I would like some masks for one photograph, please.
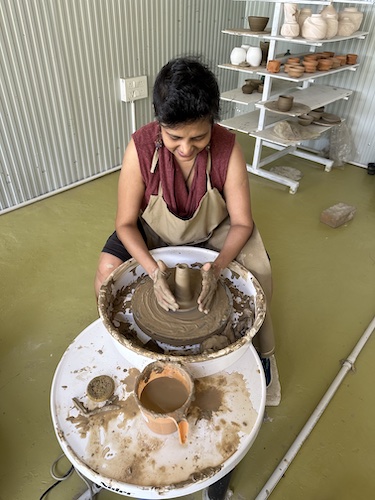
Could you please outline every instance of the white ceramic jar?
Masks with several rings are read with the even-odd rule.
[[[312,40],[320,40],[325,39],[327,32],[327,24],[325,19],[319,14],[313,14],[305,20],[302,31],[302,35],[305,39]]]
[[[250,64],[250,66],[255,67],[256,67],[260,66],[262,59],[262,52],[260,47],[256,47],[250,46],[248,50],[247,51],[246,58],[246,62]]]
[[[355,25],[349,17],[342,17],[338,22],[338,30],[337,34],[340,36],[344,36],[345,37],[350,36],[356,31],[355,26]]]
[[[338,13],[332,4],[331,5],[327,5],[325,8],[324,7],[320,13],[322,16],[322,17],[326,18],[328,16],[334,16],[337,20],[338,18]]]
[[[247,53],[245,49],[241,47],[235,47],[231,52],[230,57],[230,61],[232,65],[239,65],[244,62],[246,61],[246,55]]]

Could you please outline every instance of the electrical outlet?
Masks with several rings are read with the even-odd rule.
[[[139,76],[141,77],[123,78],[120,79],[121,100],[125,102],[130,102],[148,97],[148,93],[147,76]]]

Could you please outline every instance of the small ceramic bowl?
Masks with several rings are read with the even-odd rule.
[[[256,32],[263,32],[265,29],[269,20],[269,17],[257,16],[248,16],[248,21],[251,31]]]
[[[299,116],[298,117],[298,123],[303,126],[307,126],[311,124],[312,123],[314,119],[313,116],[307,114],[303,114]]]
[[[289,67],[287,72],[290,77],[294,78],[298,78],[302,76],[304,72],[304,67],[301,65],[292,65]]]
[[[313,120],[313,121],[317,121],[321,118],[322,114],[322,112],[312,111],[311,111],[307,114],[314,119]]]

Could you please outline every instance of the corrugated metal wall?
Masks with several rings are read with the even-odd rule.
[[[45,195],[105,173],[120,165],[123,153],[131,133],[131,104],[120,102],[120,77],[147,75],[151,92],[154,77],[162,65],[173,56],[184,54],[202,54],[218,75],[222,89],[225,90],[235,86],[237,77],[234,73],[215,69],[217,64],[229,56],[234,41],[221,35],[221,29],[243,24],[244,3],[227,0],[0,0],[1,113],[0,118],[0,213]],[[141,125],[152,119],[151,98],[136,101],[136,125]]]
[[[229,61],[230,50],[240,42],[236,37],[220,34],[223,28],[246,26],[246,15],[272,12],[273,5],[265,2],[245,2],[229,0],[0,0],[0,127],[0,213],[41,197],[118,168],[131,132],[131,105],[120,101],[119,77],[147,75],[151,92],[154,77],[162,65],[174,55],[202,53],[217,74],[222,90],[235,88],[240,74],[215,68],[218,63]],[[352,132],[356,150],[355,162],[365,164],[375,160],[374,131],[375,103],[371,89],[375,80],[375,19],[373,7],[360,5],[365,14],[363,28],[371,32],[365,41],[350,41],[340,45],[340,51],[355,52],[360,55],[361,67],[356,73],[345,72],[327,82],[354,89],[355,93],[349,102],[337,103],[335,111],[346,118]],[[152,119],[151,98],[135,102],[137,127]],[[231,105],[223,103],[224,117],[231,112]]]

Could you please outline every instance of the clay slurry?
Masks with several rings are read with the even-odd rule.
[[[185,403],[189,395],[188,391],[182,382],[170,377],[159,377],[148,383],[143,390],[140,396],[140,401],[143,407],[149,410],[159,413],[167,413],[175,411]]]

